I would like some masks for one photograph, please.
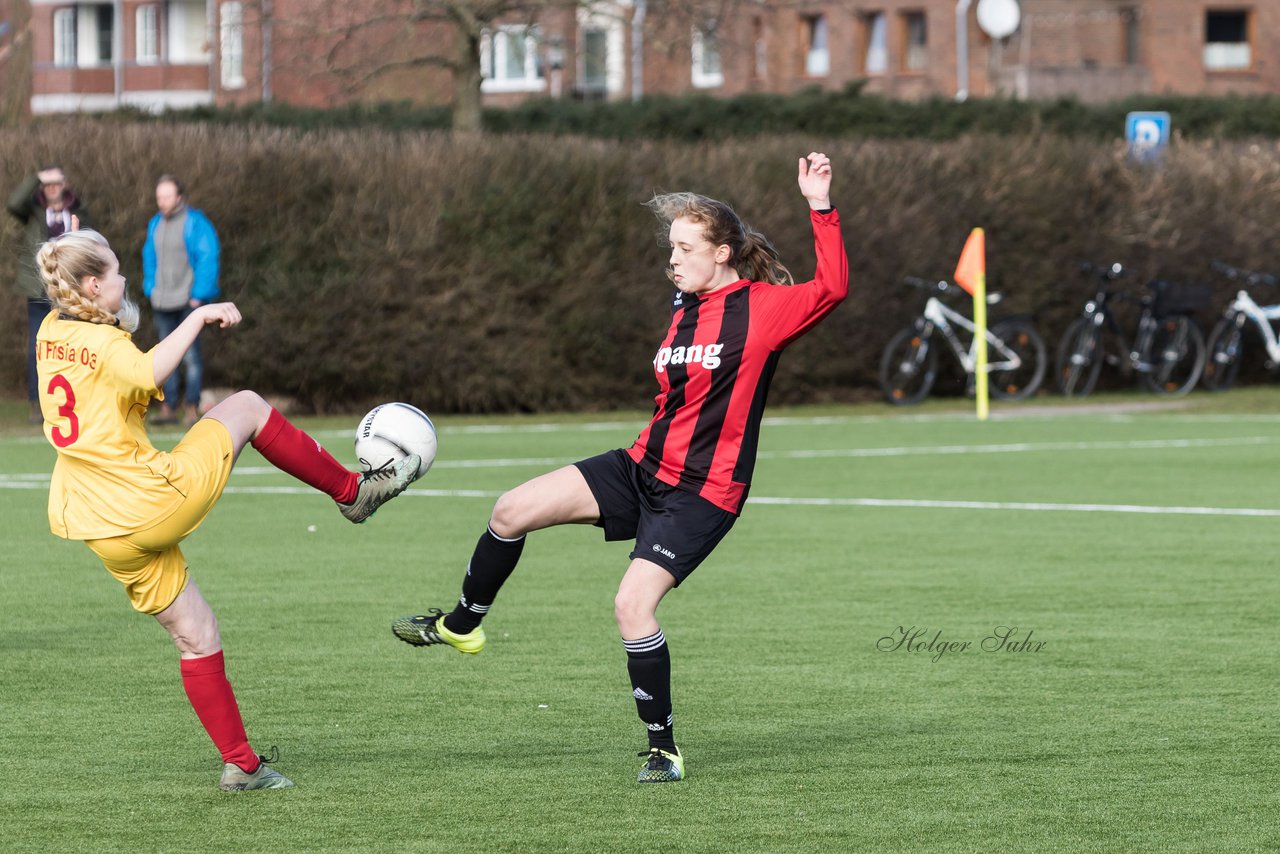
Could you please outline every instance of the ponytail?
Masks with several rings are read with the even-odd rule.
[[[788,269],[780,262],[778,252],[763,234],[744,225],[745,234],[737,263],[737,269],[740,275],[753,281],[758,281],[781,285],[794,285],[794,279]]]

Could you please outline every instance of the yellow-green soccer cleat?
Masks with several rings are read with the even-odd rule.
[[[439,609],[431,609],[431,614],[401,617],[395,620],[392,625],[393,634],[399,639],[411,645],[422,646],[437,644],[447,644],[466,654],[477,654],[483,650],[486,642],[486,636],[482,626],[477,626],[471,633],[459,634],[449,630],[444,622],[444,612]]]
[[[678,782],[684,778],[684,766],[683,757],[678,750],[674,753],[652,747],[649,751],[643,752],[637,755],[647,758],[647,762],[638,775],[637,782],[642,783],[655,783]]]
[[[273,789],[294,787],[292,781],[268,766],[269,757],[259,756],[260,766],[252,773],[247,773],[233,763],[226,763],[219,784],[219,789],[223,791],[244,791],[260,789]],[[278,757],[278,752],[273,747],[273,757]]]
[[[337,504],[340,511],[350,522],[361,524],[384,503],[404,492],[416,477],[421,462],[418,454],[410,454],[405,457],[372,470],[360,473],[357,496],[351,504]]]

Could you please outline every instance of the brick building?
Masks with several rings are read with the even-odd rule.
[[[1136,93],[1280,93],[1280,5],[1276,0],[1022,0],[1020,27],[1008,38],[993,41],[977,25],[978,0],[898,0],[780,3],[769,0],[738,0],[700,18],[690,4],[655,6],[653,0],[615,0],[573,10],[550,6],[541,17],[492,25],[478,41],[485,102],[499,106],[534,96],[622,99],[641,94],[699,91],[726,95],[749,91],[789,92],[808,86],[835,88],[863,79],[868,91],[903,97],[1005,94],[1025,98],[1069,95],[1096,101]],[[457,31],[447,22],[395,20],[410,0],[111,0],[102,2],[29,1],[30,109],[37,113],[134,105],[150,109],[269,100],[317,106],[360,100],[408,100],[444,104],[451,98],[451,73],[437,61],[456,51]],[[0,46],[16,38],[11,24]],[[26,21],[19,14],[0,21]]]

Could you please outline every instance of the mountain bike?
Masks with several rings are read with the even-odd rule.
[[[1210,334],[1208,345],[1208,356],[1202,381],[1207,388],[1214,391],[1225,391],[1233,385],[1239,371],[1244,348],[1245,329],[1251,321],[1260,334],[1267,355],[1266,366],[1272,371],[1280,362],[1280,343],[1270,321],[1280,319],[1280,305],[1260,306],[1243,287],[1225,310],[1223,315]],[[1275,286],[1279,281],[1275,275],[1247,271],[1214,261],[1211,268],[1233,281],[1241,281],[1246,287]]]
[[[906,277],[903,284],[923,290],[929,295],[921,315],[891,338],[882,356],[879,377],[886,400],[893,405],[917,404],[926,397],[936,382],[941,345],[944,341],[968,378],[968,389],[971,393],[975,383],[977,358],[975,326],[971,320],[944,303],[944,299],[964,292],[959,287],[948,282]],[[1013,316],[994,323],[987,329],[988,362],[986,368],[991,396],[999,399],[1020,400],[1034,394],[1043,382],[1046,366],[1046,347],[1029,317]],[[987,294],[988,305],[1000,303],[1001,294]]]
[[[1203,334],[1190,316],[1211,298],[1208,287],[1179,285],[1159,280],[1148,283],[1151,294],[1138,297],[1113,290],[1115,282],[1126,275],[1122,265],[1098,266],[1086,263],[1081,265],[1081,272],[1096,276],[1098,284],[1094,297],[1087,302],[1081,316],[1070,325],[1060,341],[1056,362],[1058,388],[1065,396],[1086,396],[1094,390],[1104,363],[1119,367],[1125,375],[1138,374],[1146,387],[1158,394],[1173,396],[1186,394],[1198,381],[1205,364],[1206,350]],[[1140,305],[1141,312],[1132,342],[1128,339],[1115,315],[1113,302],[1124,302]]]

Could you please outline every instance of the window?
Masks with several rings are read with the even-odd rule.
[[[539,50],[538,33],[536,29],[521,25],[506,25],[485,33],[481,39],[482,87],[485,91],[537,91],[543,88],[543,72]]]
[[[805,16],[805,27],[807,42],[805,60],[805,75],[813,77],[826,76],[829,72],[830,62],[829,57],[827,23],[825,16],[821,15]]]
[[[99,5],[95,7],[97,25],[96,30],[97,62],[102,63],[110,63],[113,59],[114,35],[114,7],[109,5]]]
[[[135,36],[136,58],[140,64],[152,64],[158,61],[159,55],[157,5],[144,5],[138,7],[135,14]]]
[[[902,56],[902,67],[904,71],[913,72],[921,72],[927,70],[928,62],[926,17],[923,11],[911,11],[903,13],[902,18],[904,41],[904,50]]]
[[[221,16],[220,27],[220,48],[221,81],[223,88],[229,89],[242,88],[245,84],[243,64],[243,23],[241,2],[229,2],[221,4],[220,11]]]
[[[704,88],[720,86],[724,82],[715,22],[713,21],[703,28],[695,27],[692,34],[692,84],[696,87]]]
[[[590,29],[582,31],[582,63],[581,86],[586,90],[604,92],[607,86],[608,42],[608,32],[602,29]]]
[[[1252,63],[1249,33],[1249,12],[1245,10],[1232,11],[1206,11],[1204,66],[1211,70],[1239,70],[1251,68]]]
[[[886,15],[882,12],[865,13],[862,20],[864,40],[863,47],[864,64],[863,71],[869,75],[876,75],[885,73],[888,67],[888,37]]]
[[[77,63],[76,26],[76,16],[74,7],[54,10],[53,17],[54,49],[54,62],[56,67],[74,67]]]

